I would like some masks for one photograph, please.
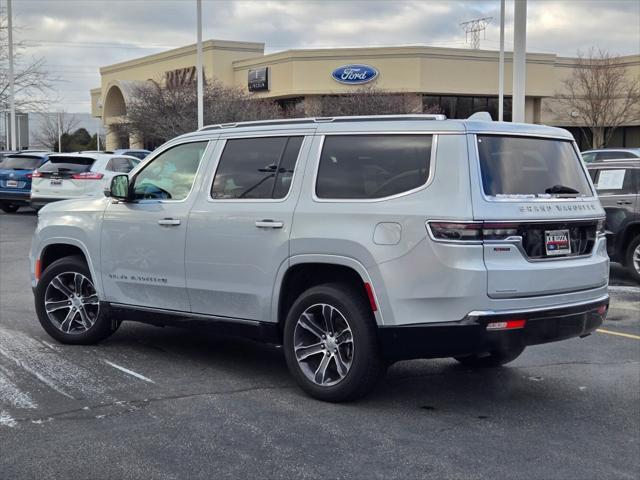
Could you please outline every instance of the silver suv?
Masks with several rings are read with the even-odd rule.
[[[325,118],[218,125],[176,138],[156,150],[129,174],[115,176],[104,198],[61,201],[41,209],[31,251],[32,279],[38,316],[43,328],[58,341],[74,344],[96,343],[114,332],[124,319],[164,325],[199,325],[283,346],[288,367],[300,386],[313,397],[330,401],[354,400],[371,390],[388,365],[400,359],[451,357],[472,368],[502,365],[518,357],[526,346],[588,335],[602,323],[608,307],[607,291],[609,263],[603,229],[604,213],[571,135],[564,130],[534,125],[448,120],[439,115]]]

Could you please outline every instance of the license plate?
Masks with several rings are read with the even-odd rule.
[[[569,230],[552,230],[548,231],[545,231],[545,243],[546,253],[548,256],[563,255],[571,254],[571,248],[569,234]]]
[[[13,188],[17,188],[18,186],[18,181],[14,180],[7,180],[6,182],[6,186],[10,188],[13,187]]]
[[[50,184],[51,185],[60,185],[62,184],[62,180],[60,179],[51,179]]]

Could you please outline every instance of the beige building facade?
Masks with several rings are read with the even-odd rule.
[[[265,55],[263,43],[208,40],[203,43],[203,65],[205,78],[216,78],[225,84],[249,90],[257,98],[272,98],[286,108],[294,106],[308,116],[317,115],[319,101],[323,96],[349,93],[363,83],[342,83],[340,66],[360,72],[367,70],[368,78],[355,79],[389,92],[405,95],[414,114],[435,105],[450,118],[464,118],[477,111],[488,111],[497,118],[498,52],[494,51],[417,46],[292,50]],[[192,45],[100,68],[101,86],[91,90],[92,115],[101,118],[107,130],[107,148],[144,147],[144,139],[119,135],[108,127],[123,120],[137,82],[154,81],[169,85],[195,81],[196,47]],[[525,117],[527,122],[569,127],[581,146],[588,146],[588,140],[571,117],[556,113],[554,98],[562,88],[562,80],[571,75],[577,59],[548,54],[527,53]],[[640,146],[640,121],[617,129],[611,146]],[[505,65],[505,120],[510,120],[510,103],[512,71],[511,54],[507,51]],[[622,57],[629,75],[640,79],[640,55]]]

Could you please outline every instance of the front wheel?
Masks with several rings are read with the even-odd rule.
[[[94,344],[104,339],[113,333],[119,326],[117,322],[113,322],[101,306],[92,279],[90,270],[82,257],[72,256],[59,259],[46,268],[38,282],[35,293],[35,306],[39,321],[47,333],[59,342],[69,344]]]
[[[524,346],[505,349],[499,349],[488,352],[484,354],[477,354],[459,357],[454,357],[457,361],[466,366],[482,368],[497,367],[508,363],[514,360],[521,355],[524,350]]]
[[[1,204],[0,202],[0,209],[6,213],[14,213],[18,211],[20,205],[16,205],[11,203],[2,202]]]
[[[631,241],[627,249],[626,258],[626,266],[631,276],[638,282],[640,282],[640,234]]]
[[[324,284],[309,289],[300,295],[289,311],[284,328],[284,351],[289,369],[300,387],[311,396],[324,401],[337,402],[354,400],[365,395],[373,389],[385,370],[385,364],[378,345],[377,327],[369,305],[362,292],[349,284]]]

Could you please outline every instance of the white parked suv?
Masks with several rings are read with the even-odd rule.
[[[137,157],[122,155],[105,154],[98,152],[80,152],[76,153],[56,154],[49,155],[48,161],[32,173],[31,205],[38,208],[55,201],[92,196],[102,196],[105,186],[109,186],[112,177],[117,174],[130,172],[140,161]]]
[[[603,229],[604,213],[572,137],[567,131],[543,126],[466,120],[446,120],[441,115],[323,118],[211,126],[176,138],[155,151],[128,175],[114,176],[107,197],[49,205],[41,210],[31,250],[31,272],[38,318],[47,332],[62,343],[91,344],[111,335],[124,319],[164,325],[199,325],[283,346],[287,363],[298,384],[313,397],[331,401],[352,400],[370,391],[389,363],[400,359],[450,357],[472,367],[498,366],[517,358],[527,346],[588,335],[602,324],[608,307],[608,260]]]

